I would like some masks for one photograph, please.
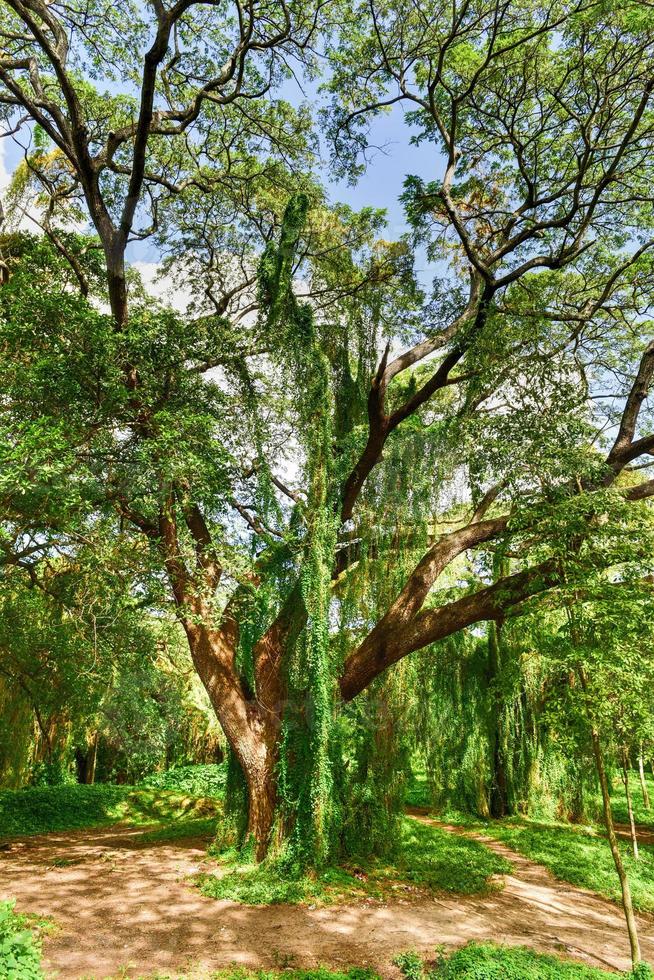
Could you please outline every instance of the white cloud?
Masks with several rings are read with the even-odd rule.
[[[0,140],[0,195],[4,195],[9,187],[11,180],[11,175],[8,170],[6,164],[6,144],[5,140]]]
[[[166,278],[158,278],[161,267],[158,262],[134,261],[130,265],[139,272],[146,290],[153,297],[164,300],[179,312],[185,312],[193,297],[191,292]]]

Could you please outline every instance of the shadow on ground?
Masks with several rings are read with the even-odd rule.
[[[544,869],[493,841],[483,841],[510,860],[514,867],[502,890],[478,897],[436,896],[432,898],[399,888],[393,901],[363,900],[355,904],[316,908],[296,906],[247,906],[204,898],[187,879],[206,867],[206,839],[198,838],[161,842],[142,842],[142,830],[121,827],[57,833],[13,842],[9,850],[0,853],[0,898],[16,897],[18,910],[53,917],[59,928],[43,942],[47,975],[73,980],[86,975],[101,980],[126,967],[135,975],[199,966],[214,970],[234,964],[250,967],[310,966],[371,966],[387,977],[398,975],[390,963],[397,952],[413,948],[428,955],[439,943],[451,948],[473,940],[527,945],[540,951],[564,954],[603,968],[628,969],[628,947],[621,911],[610,902],[556,880]],[[641,920],[643,955],[654,960],[654,920]]]

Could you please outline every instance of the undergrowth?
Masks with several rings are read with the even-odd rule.
[[[510,947],[487,943],[471,943],[447,957],[440,953],[434,961],[426,962],[415,952],[402,953],[394,961],[407,980],[616,980],[616,974],[608,972],[554,956],[537,953],[525,947]],[[652,975],[645,966],[639,974],[622,974],[624,980],[648,980]]]
[[[197,882],[203,894],[218,899],[228,899],[250,904],[303,903],[325,904],[363,895],[379,898],[398,892],[424,889],[432,891],[471,894],[483,892],[492,887],[492,876],[508,872],[510,864],[480,843],[405,818],[401,825],[401,835],[392,857],[385,859],[363,859],[312,873],[288,862],[271,860],[258,865],[234,850],[213,853],[220,863],[219,874],[204,874],[198,877]]]
[[[40,964],[41,960],[40,943],[28,926],[28,917],[15,913],[14,902],[0,902],[0,980],[40,980],[44,976]]]
[[[120,822],[136,825],[160,824],[201,817],[207,818],[218,811],[216,801],[158,789],[102,784],[88,785],[64,785],[35,787],[21,790],[0,792],[0,839],[26,835],[114,824]]]
[[[200,764],[175,767],[168,770],[152,774],[141,781],[140,786],[183,793],[196,797],[222,798],[224,796],[227,768],[226,763],[220,764]]]
[[[632,803],[635,821],[642,829],[654,830],[654,779],[647,775],[645,779],[650,799],[650,807],[646,807],[641,791],[637,772],[631,772],[630,777]],[[627,824],[629,819],[626,798],[623,784],[620,777],[616,776],[613,781],[612,794],[612,803],[614,820],[620,823]]]

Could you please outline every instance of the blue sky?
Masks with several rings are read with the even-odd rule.
[[[328,160],[324,163],[322,175],[332,200],[344,202],[357,209],[367,206],[386,209],[388,217],[388,226],[385,237],[392,240],[398,238],[407,228],[400,199],[406,174],[415,174],[427,180],[435,179],[442,166],[442,158],[433,144],[426,143],[416,146],[410,143],[412,131],[406,123],[401,106],[397,105],[375,120],[370,133],[370,144],[381,148],[370,150],[368,168],[354,186],[343,180],[331,181]],[[0,142],[0,152],[5,169],[11,174],[23,153],[10,138]],[[134,243],[130,250],[130,260],[151,263],[158,261],[157,250],[152,243]],[[420,278],[424,281],[432,278],[423,255],[418,254],[418,263],[422,265]]]
[[[426,142],[416,147],[409,142],[412,132],[405,122],[401,107],[397,104],[388,112],[376,119],[370,135],[370,143],[384,148],[384,150],[371,150],[369,167],[354,188],[343,181],[331,184],[333,197],[356,207],[370,206],[387,209],[391,230],[400,232],[406,229],[402,208],[398,199],[403,190],[403,182],[407,174],[415,174],[427,180],[436,178],[442,161],[434,145]]]
[[[399,198],[403,191],[404,178],[409,174],[417,175],[427,181],[437,179],[442,168],[443,158],[433,143],[424,142],[417,146],[410,143],[412,131],[404,120],[404,114],[400,105],[394,105],[391,110],[376,119],[370,134],[370,143],[384,150],[371,150],[368,167],[356,185],[352,186],[345,181],[333,182],[326,181],[333,199],[344,202],[357,209],[366,206],[386,209],[388,218],[388,228],[386,236],[390,241],[398,238],[407,228],[403,209]],[[419,277],[424,282],[431,279],[434,269],[429,267],[423,252],[419,249],[416,255]]]

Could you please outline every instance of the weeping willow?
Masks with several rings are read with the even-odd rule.
[[[18,788],[24,784],[37,752],[38,735],[36,731],[31,707],[22,697],[16,696],[16,692],[0,675],[0,785],[11,789]]]
[[[415,423],[400,430],[385,451],[385,464],[378,472],[378,479],[365,487],[360,505],[375,515],[369,524],[369,533],[360,542],[357,563],[338,588],[338,641],[341,659],[374,625],[386,611],[427,547],[433,530],[432,517],[435,510],[441,472],[431,426]],[[410,657],[379,678],[342,713],[341,725],[343,744],[343,793],[348,806],[344,807],[340,850],[347,855],[387,854],[397,844],[416,741],[413,730],[416,722],[416,665]]]
[[[288,203],[278,244],[268,246],[259,266],[259,288],[269,331],[274,331],[285,356],[281,367],[290,365],[303,444],[307,493],[306,506],[298,505],[294,527],[301,545],[297,583],[303,626],[294,637],[285,656],[287,706],[283,720],[278,767],[279,837],[293,859],[319,864],[340,853],[386,846],[401,803],[407,755],[397,736],[398,709],[403,698],[400,672],[378,683],[351,708],[343,712],[337,699],[337,680],[348,645],[356,640],[357,628],[351,628],[367,605],[372,624],[389,602],[411,562],[395,553],[389,567],[386,554],[393,542],[398,500],[405,500],[414,524],[416,495],[410,494],[411,447],[405,439],[396,442],[403,467],[389,467],[393,474],[373,505],[382,507],[372,536],[362,542],[356,567],[335,593],[332,577],[336,557],[340,486],[366,417],[367,384],[377,356],[377,324],[374,302],[366,323],[355,308],[338,324],[317,324],[311,306],[298,302],[292,289],[293,259],[307,218],[308,200],[299,194]],[[288,580],[279,579],[272,589],[289,588]],[[337,330],[339,342],[331,346],[329,330]],[[406,508],[399,506],[402,523]]]
[[[334,829],[338,822],[338,807],[334,790],[334,767],[337,757],[335,734],[335,668],[330,641],[331,578],[336,545],[336,512],[333,498],[331,402],[329,367],[313,336],[308,335],[306,351],[311,363],[305,375],[305,409],[307,420],[308,496],[307,513],[310,517],[305,536],[299,588],[307,622],[291,652],[287,669],[287,682],[291,707],[284,720],[280,772],[280,790],[294,817],[293,846],[299,850],[305,850],[321,863],[332,849]]]
[[[567,678],[552,673],[547,663],[512,627],[490,625],[484,637],[464,632],[420,653],[414,661],[417,696],[412,721],[415,755],[424,767],[432,804],[440,810],[455,809],[486,817],[520,813],[545,818],[553,817],[580,820],[594,812],[596,796],[591,764],[581,747],[562,738],[560,721],[549,727],[547,703],[558,701],[567,684]]]

